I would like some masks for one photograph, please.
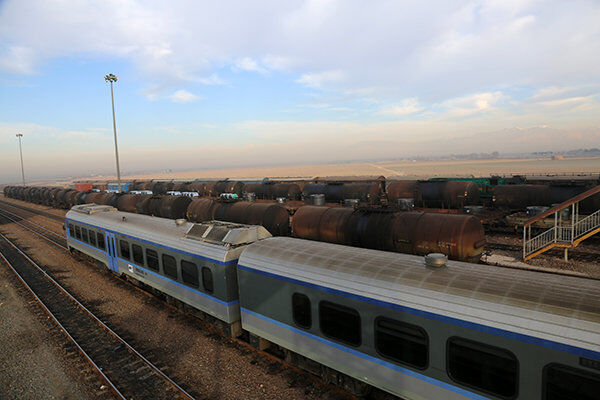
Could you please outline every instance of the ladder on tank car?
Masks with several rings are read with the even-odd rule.
[[[582,241],[600,232],[600,209],[587,216],[580,216],[579,209],[580,202],[591,196],[600,193],[600,185],[599,185],[568,200],[536,216],[531,218],[524,223],[523,240],[523,259],[526,261],[546,251],[556,247],[564,248],[564,259],[568,261],[568,249],[577,247]],[[554,226],[538,235],[532,238],[531,235],[531,228],[534,223],[554,213]],[[561,216],[561,212],[570,208],[570,220],[565,221]]]

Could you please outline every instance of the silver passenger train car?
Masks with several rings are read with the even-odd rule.
[[[110,206],[87,204],[73,207],[66,215],[66,233],[68,246],[71,251],[76,250],[97,260],[118,275],[124,274],[192,307],[208,314],[223,322],[228,334],[235,336],[241,334],[236,267],[238,258],[246,245],[254,241],[271,236],[262,226],[252,226],[221,222],[196,224],[181,220],[172,220],[144,215],[121,212]]]
[[[598,281],[522,270],[486,267],[481,265],[452,261],[437,269],[427,267],[421,257],[283,237],[277,237],[256,242],[245,248],[238,262],[238,276],[242,325],[245,330],[291,351],[287,355],[316,361],[324,367],[343,372],[335,378],[339,382],[351,377],[407,399],[493,399],[600,400],[600,285]]]

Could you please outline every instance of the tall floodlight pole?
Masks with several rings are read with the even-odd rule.
[[[21,164],[22,179],[22,183],[24,187],[25,185],[25,181],[24,172],[23,161],[22,150],[21,139],[23,136],[23,134],[19,134],[21,133],[17,134],[16,135],[17,139],[18,137],[19,143],[20,160]]]
[[[117,139],[116,124],[114,103],[113,82],[116,82],[119,78],[113,74],[109,74],[105,76],[105,82],[110,82],[111,92],[112,109],[113,119],[114,140],[115,146],[116,164],[118,187],[118,191],[121,192],[121,183],[120,174],[119,159]]]

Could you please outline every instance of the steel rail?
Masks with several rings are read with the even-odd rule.
[[[42,216],[46,218],[55,220],[56,221],[62,222],[64,221],[64,217],[62,217],[39,210],[37,210],[27,207],[26,206],[14,203],[4,200],[0,200],[0,203],[3,204],[29,212],[33,214]],[[57,209],[53,207],[52,207],[52,209]],[[31,203],[34,204],[38,204],[36,203]]]
[[[0,256],[30,293],[41,306],[48,315],[57,325],[67,337],[76,347],[81,354],[108,385],[115,394],[121,399],[126,400],[126,398],[116,387],[112,382],[104,373],[101,368],[97,365],[79,344],[71,335],[65,327],[61,324],[53,313],[49,309],[46,305],[37,295],[21,275],[4,255],[0,250]],[[4,235],[0,233],[1,237],[10,244],[12,244]]]
[[[10,217],[3,214],[5,211],[4,209],[0,209],[0,215],[1,217],[9,220],[15,223],[37,235],[57,246],[67,251],[69,249],[57,241],[45,235],[30,228],[18,221]],[[61,236],[54,232],[50,231],[51,232],[55,235],[59,237],[64,239],[65,238]],[[24,221],[30,222],[21,217],[23,222]],[[17,217],[19,217],[18,214]],[[12,214],[15,215],[17,214]]]
[[[4,235],[0,232],[0,237],[4,240],[20,254],[73,302],[81,309],[85,312],[99,325],[114,337],[118,341],[120,342],[133,354],[180,393],[190,400],[194,398],[153,364],[103,322],[90,311],[54,279],[42,268],[17,246]],[[60,324],[56,318],[27,284],[28,290],[32,293],[44,308],[52,317],[72,340],[76,343],[71,337],[65,328]],[[20,280],[26,284],[21,276],[14,268],[1,252],[2,257],[17,274]],[[81,350],[90,362],[91,358]],[[108,380],[108,378],[100,371],[103,377]],[[98,368],[94,363],[94,368]],[[121,398],[126,399],[121,394]],[[80,345],[76,344],[79,349]],[[113,387],[111,382],[111,387]]]
[[[11,215],[20,218],[28,223],[37,227],[54,235],[61,238],[64,238],[64,236],[50,229],[44,227],[34,222],[30,221],[19,215],[7,210],[3,208],[0,208],[0,211]],[[38,214],[35,215],[43,216],[44,215]]]

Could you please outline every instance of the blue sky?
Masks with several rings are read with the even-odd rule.
[[[119,1],[0,0],[0,182],[19,179],[16,133],[23,132],[27,175],[32,178],[113,172],[112,126],[109,89],[102,76],[111,72],[120,76],[115,88],[118,134],[124,172],[312,163],[470,152],[518,152],[597,147],[600,140],[599,116],[600,70],[600,4],[596,1],[387,1],[369,2],[328,0],[289,2],[272,1],[172,2],[127,0]]]

